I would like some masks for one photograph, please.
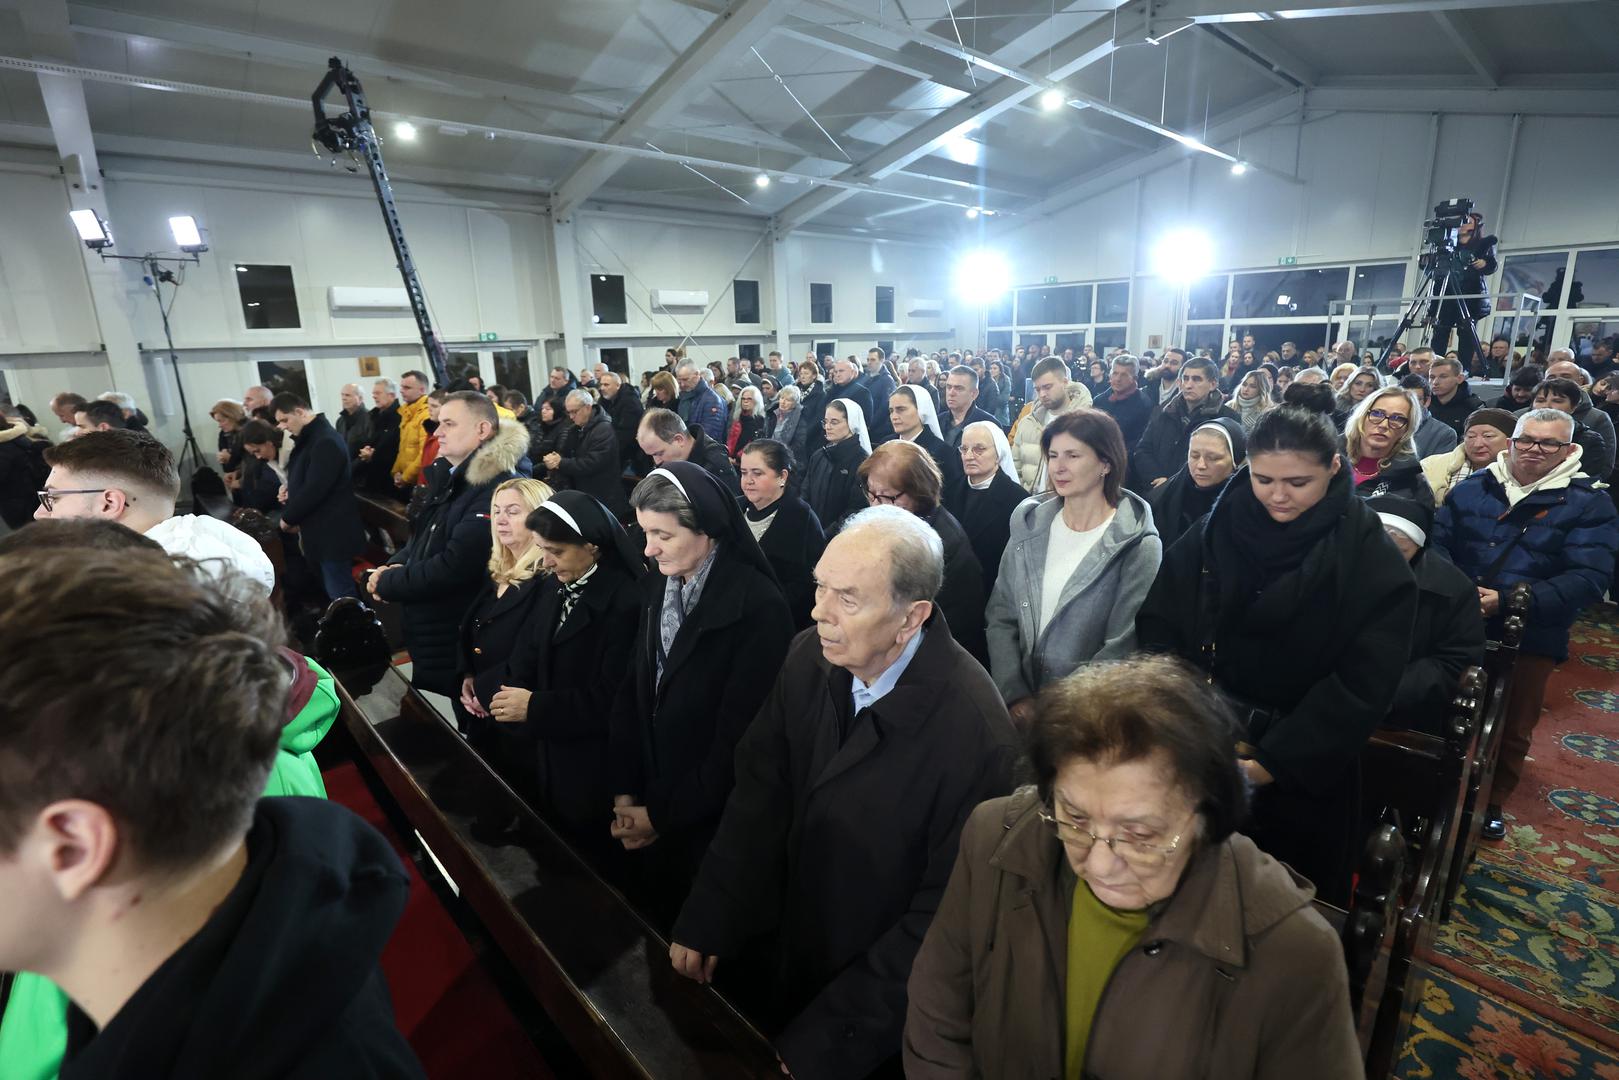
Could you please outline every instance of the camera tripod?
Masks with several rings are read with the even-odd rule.
[[[1395,347],[1409,329],[1415,325],[1424,304],[1437,304],[1442,315],[1444,303],[1460,304],[1467,298],[1449,295],[1450,284],[1457,274],[1453,266],[1440,273],[1433,269],[1426,273],[1412,303],[1404,314],[1378,359],[1377,366],[1386,371],[1389,359]],[[1471,329],[1473,341],[1477,343],[1477,319],[1461,307],[1462,317]],[[1466,367],[1471,372],[1472,364],[1467,362]]]

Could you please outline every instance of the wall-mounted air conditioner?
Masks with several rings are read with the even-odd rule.
[[[943,300],[917,298],[910,301],[908,307],[908,315],[915,317],[942,316],[944,310],[944,304]]]
[[[362,287],[332,286],[328,288],[329,309],[332,315],[361,316],[394,316],[411,314],[411,307],[406,289],[402,287]]]
[[[707,290],[690,290],[652,289],[650,298],[653,310],[667,311],[671,310],[700,312],[707,309],[709,302],[709,294]]]

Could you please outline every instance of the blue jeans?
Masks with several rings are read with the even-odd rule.
[[[324,590],[331,601],[341,597],[358,597],[359,594],[352,575],[352,561],[348,559],[340,560],[324,560],[319,562],[318,566]]]

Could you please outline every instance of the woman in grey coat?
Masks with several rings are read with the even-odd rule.
[[[1135,616],[1158,571],[1163,549],[1147,502],[1122,487],[1128,464],[1122,433],[1111,415],[1081,408],[1053,419],[1041,434],[1041,448],[1054,492],[1024,500],[1012,514],[1010,535],[987,611],[987,634],[992,676],[1016,723],[1024,727],[1032,717],[1034,694],[1091,660],[1124,658],[1135,650]]]

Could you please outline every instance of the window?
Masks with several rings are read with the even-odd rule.
[[[1018,336],[1018,345],[1026,349],[1032,346],[1049,344],[1049,337],[1045,334],[1040,334],[1020,333]]]
[[[994,299],[989,305],[987,311],[988,324],[994,326],[1010,326],[1013,322],[1013,294],[1008,291]]]
[[[814,350],[817,361],[823,369],[823,375],[827,373],[825,369],[831,358],[835,358],[836,350],[836,341],[823,341],[815,343]]]
[[[1399,300],[1404,294],[1406,263],[1391,263],[1359,266],[1355,269],[1353,284],[1353,296],[1357,301],[1370,300],[1380,300],[1388,303],[1372,306],[1372,311],[1394,311],[1401,307]],[[1356,304],[1356,313],[1363,313],[1365,305]]]
[[[1188,320],[1225,319],[1229,277],[1225,275],[1202,278],[1190,286],[1189,297]],[[1216,338],[1220,334],[1216,331]]]
[[[532,382],[529,366],[529,354],[527,349],[497,351],[493,352],[495,382],[508,389],[520,391],[528,400],[533,401]]]
[[[1561,304],[1566,307],[1601,308],[1619,308],[1619,249],[1580,251],[1575,256],[1573,285],[1569,297],[1562,297],[1562,279],[1556,276],[1548,284],[1544,297],[1546,307],[1555,308]]]
[[[1010,355],[1012,351],[1012,331],[990,331],[987,336],[987,346],[992,349],[998,349],[1005,355]]]
[[[1347,267],[1319,269],[1270,271],[1236,275],[1231,302],[1231,316],[1237,319],[1302,316],[1327,316],[1330,301],[1345,299],[1348,276]]]
[[[893,286],[875,286],[875,322],[880,325],[892,324],[894,322],[895,290]]]
[[[479,354],[474,351],[448,352],[446,359],[447,376],[450,382],[469,379],[473,377],[481,377],[479,362]]]
[[[1125,348],[1126,329],[1121,326],[1115,327],[1098,328],[1095,333],[1093,344],[1098,355],[1105,355],[1108,349]]]
[[[876,342],[876,346],[882,349],[886,359],[892,359],[895,351],[895,344],[893,340],[880,340]]]
[[[1554,300],[1545,295],[1555,281],[1558,295],[1566,273],[1568,252],[1544,253],[1507,256],[1504,261],[1498,291],[1514,295],[1501,297],[1498,307],[1502,310],[1515,310],[1517,306],[1516,296],[1525,293],[1542,297],[1544,308],[1557,308],[1561,303],[1560,295]],[[1576,296],[1581,291],[1576,281]]]
[[[242,305],[246,329],[297,328],[301,326],[292,272],[289,266],[237,264],[235,268],[238,288]]]
[[[1209,349],[1213,354],[1224,355],[1224,341],[1223,324],[1207,324],[1188,326],[1186,333],[1186,348],[1194,353],[1201,349]]]
[[[627,322],[627,312],[624,288],[624,279],[622,275],[590,274],[593,316],[593,324],[622,324]]]
[[[829,324],[833,321],[832,288],[831,283],[810,283],[810,322],[818,324]]]
[[[1096,286],[1095,313],[1095,321],[1099,323],[1117,322],[1122,323],[1127,322],[1130,285],[1126,282],[1100,283]]]
[[[756,324],[760,322],[759,282],[755,280],[736,279],[733,283],[733,296],[735,312],[735,323],[740,324]]]
[[[629,372],[629,349],[625,347],[614,347],[612,348],[601,348],[598,353],[599,359],[611,370],[627,377]]]
[[[1017,299],[1017,322],[1023,325],[1063,325],[1090,322],[1092,287],[1087,285],[1041,287],[1020,290]]]
[[[1308,350],[1320,350],[1326,335],[1326,325],[1320,322],[1291,322],[1293,323],[1259,324],[1249,328],[1255,339],[1256,360],[1262,358],[1264,353],[1274,351],[1280,354],[1283,343],[1291,341],[1295,345],[1298,355],[1288,362],[1295,366],[1302,366],[1302,353]],[[1363,330],[1366,324],[1363,320],[1352,324],[1351,336]],[[1224,358],[1226,343],[1222,341],[1217,350],[1218,356]]]
[[[1076,356],[1080,354],[1084,347],[1086,339],[1086,332],[1081,331],[1075,332],[1059,333],[1055,335],[1054,351],[1061,356],[1065,351],[1071,349],[1075,352]]]
[[[756,359],[760,359],[762,355],[760,345],[756,343],[739,343],[737,347],[739,359],[748,362],[751,366],[751,362]]]
[[[270,391],[272,395],[286,392],[295,394],[307,401],[311,401],[305,360],[286,360],[284,361],[258,361],[257,366],[260,384]]]
[[[1574,350],[1581,362],[1589,359],[1596,342],[1619,334],[1619,319],[1605,321],[1580,321],[1575,323],[1568,347]]]

